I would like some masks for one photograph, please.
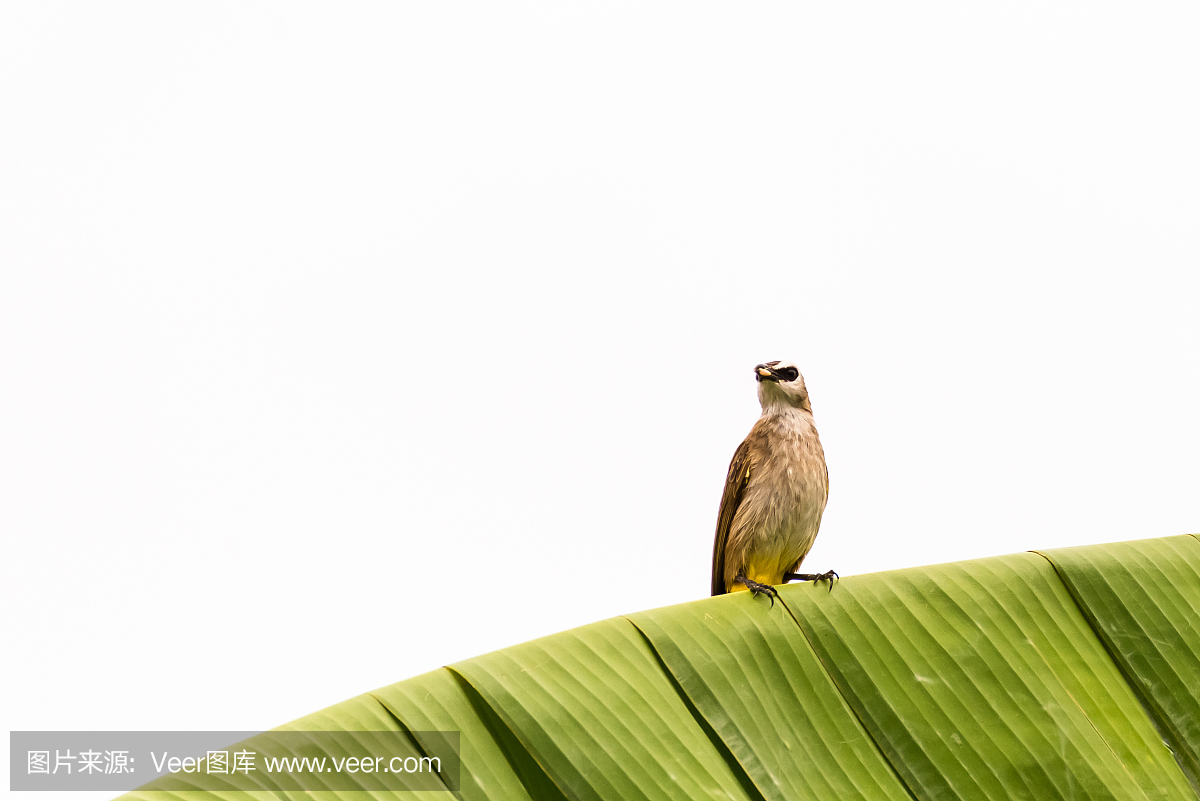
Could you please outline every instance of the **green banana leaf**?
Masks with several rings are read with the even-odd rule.
[[[844,579],[832,594],[811,586],[786,587],[780,593],[836,683],[914,795],[920,798],[1014,799],[1195,799],[1191,787],[1134,695],[1047,560],[1029,553]]]
[[[1200,783],[1200,668],[1200,541],[1189,535],[1156,539],[1040,552],[1053,563],[1060,576],[1180,762],[1194,786]]]
[[[613,801],[673,799],[938,801],[988,799],[1200,799],[1195,780],[1200,771],[1200,540],[1185,536],[1014,555],[844,578],[832,587],[805,584],[780,587],[777,601],[741,592],[608,620],[487,654],[374,691],[280,728],[296,731],[399,732],[406,754],[425,755],[446,747],[438,732],[456,732],[461,755],[458,784],[445,790],[384,790],[367,775],[359,786],[270,795],[324,800],[462,798],[468,801]],[[263,793],[186,789],[147,786],[128,795],[145,801],[250,801]]]
[[[615,618],[462,662],[452,667],[483,696],[568,799],[746,799],[739,776],[701,727],[662,670],[652,650],[629,621]]]
[[[463,769],[460,792],[464,801],[482,801],[493,798],[527,801],[537,798],[554,797],[555,789],[538,766],[529,759],[523,749],[512,742],[512,736],[497,719],[493,711],[447,669],[443,668],[378,690],[372,693],[396,718],[417,731],[460,731]]]
[[[812,799],[820,801],[856,798],[908,800],[907,792],[841,695],[782,603],[772,607],[747,593],[743,592],[633,615],[629,619],[646,635],[687,697],[745,769],[764,799]]]

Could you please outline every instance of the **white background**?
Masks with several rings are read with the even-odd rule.
[[[602,618],[706,596],[716,511],[728,460],[758,414],[752,365],[796,358],[808,382],[833,484],[824,524],[806,566],[845,575],[1027,550],[1200,531],[1200,18],[1189,4],[809,4],[754,3],[290,4],[39,3],[6,3],[0,11],[0,434],[5,729],[260,729],[441,665]]]

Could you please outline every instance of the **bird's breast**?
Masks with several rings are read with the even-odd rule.
[[[827,498],[827,476],[822,447],[810,417],[797,419],[764,420],[756,427],[751,444],[752,475],[740,513],[744,533],[755,539],[810,539],[815,535]]]

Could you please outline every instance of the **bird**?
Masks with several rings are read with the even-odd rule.
[[[712,596],[745,590],[770,596],[772,607],[777,594],[773,586],[793,580],[828,581],[831,592],[837,573],[808,574],[796,572],[815,541],[828,497],[828,472],[804,379],[794,362],[771,361],[754,366],[762,412],[731,460],[720,505],[713,549]]]

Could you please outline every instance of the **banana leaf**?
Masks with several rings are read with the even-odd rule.
[[[1130,542],[1041,551],[1051,562],[1136,693],[1194,785],[1200,782],[1200,541],[1188,535]]]
[[[845,578],[831,592],[809,585],[786,587],[780,593],[827,670],[912,793],[919,799],[1195,799],[1194,793],[1133,692],[1046,559],[1034,553],[1024,554]]]
[[[376,690],[282,727],[276,731],[391,733],[403,756],[426,757],[455,737],[462,756],[456,781],[446,777],[439,789],[395,791],[372,777],[334,777],[311,793],[273,792],[269,797],[344,801],[457,798],[467,801],[605,801],[711,799],[758,801],[1049,799],[1200,800],[1200,540],[1186,536],[1029,553],[843,578],[831,588],[807,584],[779,587],[778,600],[737,593],[611,619],[487,654]],[[268,796],[238,788],[192,789],[176,784],[150,784],[127,795],[140,801],[247,801]]]

